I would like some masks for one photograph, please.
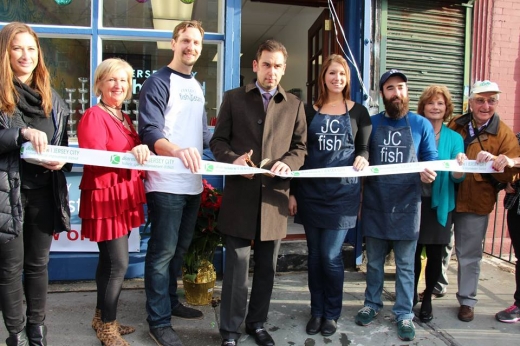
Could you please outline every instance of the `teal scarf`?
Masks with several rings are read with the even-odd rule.
[[[437,220],[441,225],[446,226],[448,213],[455,209],[455,188],[454,183],[462,181],[464,177],[457,179],[451,178],[451,172],[441,171],[437,172],[437,176],[432,185],[432,208],[437,210]],[[457,154],[463,151],[463,142],[461,136],[448,128],[443,124],[441,128],[438,146],[438,156],[439,160],[444,160],[455,159]]]

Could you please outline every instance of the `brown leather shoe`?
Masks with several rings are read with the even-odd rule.
[[[459,309],[458,318],[460,320],[465,322],[469,322],[473,320],[474,318],[474,308],[466,305],[461,305]]]

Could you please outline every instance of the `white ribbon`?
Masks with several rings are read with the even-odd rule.
[[[138,164],[133,154],[71,147],[54,146],[49,145],[44,153],[38,154],[29,141],[21,146],[21,158],[31,163],[40,164],[51,161],[56,161],[87,165],[131,169],[169,172],[179,174],[191,174],[190,170],[177,158],[162,156],[151,155],[148,161],[143,165]],[[281,174],[274,174],[281,177],[313,178],[334,177],[351,177],[374,176],[420,172],[427,168],[436,171],[450,171],[470,173],[499,173],[492,168],[492,162],[478,163],[474,160],[466,160],[461,167],[456,160],[439,160],[422,162],[369,166],[361,171],[357,171],[351,166],[292,171],[289,175]],[[235,175],[272,173],[266,169],[202,160],[202,168],[195,174],[210,175]]]

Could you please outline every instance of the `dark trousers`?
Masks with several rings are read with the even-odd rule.
[[[36,325],[44,324],[48,282],[48,268],[49,254],[54,228],[54,207],[51,187],[39,189],[29,190],[22,190],[22,205],[24,209],[24,217],[23,234],[9,242],[0,245],[0,302],[5,325],[9,333],[16,333],[22,330],[25,324],[25,315],[27,316],[27,324]],[[24,291],[27,308],[25,314],[23,309]]]
[[[515,255],[517,259],[515,266],[515,271],[516,289],[514,294],[515,304],[516,306],[520,307],[520,248],[520,215],[517,214],[519,199],[518,198],[513,207],[507,213],[507,223],[512,244]]]
[[[225,339],[238,339],[240,335],[239,329],[246,315],[248,288],[248,275],[251,246],[251,240],[239,238],[227,235],[225,244],[226,248],[226,260],[222,288],[220,314],[220,334]],[[254,270],[252,286],[247,315],[245,319],[246,325],[252,328],[261,327],[267,318],[273,286],[280,240],[270,241],[260,241],[260,235],[258,230],[254,244]]]
[[[99,260],[96,272],[97,300],[97,308],[101,310],[101,318],[104,323],[116,320],[118,302],[129,261],[128,244],[128,235],[122,237],[108,241],[98,242],[99,254]]]
[[[425,279],[426,287],[424,291],[423,302],[431,302],[432,293],[442,272],[443,250],[447,244],[418,244],[416,249],[415,258],[415,277],[414,296],[414,300],[417,301],[418,293],[418,284],[421,271],[421,255],[424,246],[426,249],[427,260],[425,270]]]

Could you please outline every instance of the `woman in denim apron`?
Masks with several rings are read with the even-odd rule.
[[[319,332],[326,337],[336,333],[336,322],[341,313],[343,292],[344,267],[341,249],[348,230],[355,227],[360,204],[360,178],[354,178],[316,178],[294,179],[291,186],[290,209],[291,216],[296,213],[295,222],[303,224],[307,238],[308,252],[308,283],[311,296],[311,317],[305,330],[310,336]],[[329,167],[352,166],[358,170],[368,167],[368,141],[372,127],[367,109],[361,105],[350,100],[350,72],[345,59],[338,55],[331,55],[324,63],[319,79],[320,95],[314,106],[308,105],[306,109],[308,132],[307,155],[302,169],[309,169]]]

